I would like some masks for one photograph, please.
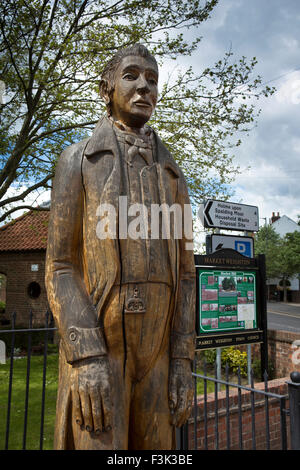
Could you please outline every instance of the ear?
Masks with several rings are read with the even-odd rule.
[[[108,84],[107,80],[103,79],[101,79],[99,85],[99,89],[100,95],[103,99],[106,105],[108,105],[110,102],[110,98],[108,88]]]

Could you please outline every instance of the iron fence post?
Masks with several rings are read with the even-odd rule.
[[[287,381],[288,387],[289,400],[290,412],[290,423],[291,445],[291,450],[300,450],[300,372],[292,372],[290,375],[291,381]]]
[[[260,278],[259,284],[260,300],[259,298],[260,312],[260,327],[263,331],[263,341],[260,346],[261,358],[261,381],[264,382],[264,373],[266,370],[269,374],[268,363],[268,343],[267,308],[266,269],[266,263],[264,254],[258,254],[259,280]]]

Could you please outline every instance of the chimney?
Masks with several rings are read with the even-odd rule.
[[[270,220],[270,224],[273,224],[276,220],[280,219],[280,214],[278,211],[276,215],[275,216],[275,212],[272,212],[272,216]]]

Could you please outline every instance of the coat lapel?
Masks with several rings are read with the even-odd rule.
[[[174,177],[179,179],[180,175],[177,165],[167,149],[159,138],[155,132],[156,154],[158,174],[158,185],[161,204],[167,204],[169,208],[176,202],[173,198],[170,188],[170,171]],[[171,232],[171,237],[167,241],[171,268],[174,288],[177,289],[179,269],[179,249],[178,240],[174,239]]]
[[[96,286],[93,293],[94,304],[97,304],[98,318],[100,318],[104,305],[111,290],[117,279],[120,268],[120,257],[118,239],[118,221],[119,197],[122,186],[121,169],[121,158],[118,145],[115,134],[112,127],[112,123],[104,116],[97,125],[84,151],[84,157],[89,159],[95,155],[103,153],[103,155],[108,152],[113,154],[114,158],[113,168],[106,181],[102,191],[99,195],[99,205],[104,204],[111,204],[115,209],[117,219],[116,222],[116,238],[107,238],[103,240],[97,240],[98,249],[101,254],[101,258],[106,268]]]
[[[107,151],[113,152],[114,156],[117,157],[118,151],[118,147],[115,135],[113,129],[113,125],[107,117],[103,116],[99,121],[95,128],[93,133],[85,149],[84,153],[85,157],[90,158],[95,154]]]

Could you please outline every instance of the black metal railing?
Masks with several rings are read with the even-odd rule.
[[[247,443],[247,449],[255,449],[272,450],[272,444],[276,450],[283,449],[300,450],[300,372],[292,372],[289,379],[284,383],[280,393],[275,393],[269,389],[268,373],[264,373],[263,386],[255,385],[253,370],[248,375],[250,384],[242,384],[241,371],[239,367],[237,371],[237,383],[230,381],[229,376],[229,368],[226,364],[224,379],[220,378],[220,373],[215,363],[214,372],[208,375],[206,361],[202,363],[203,373],[197,373],[197,359],[195,359],[193,368],[194,388],[194,404],[192,416],[187,424],[182,428],[178,442],[178,449],[184,450],[233,449],[245,450]],[[249,435],[249,428],[244,433],[244,420],[248,426],[249,416],[244,413],[250,409],[251,437]],[[264,424],[261,419],[256,427],[256,412],[261,409],[264,416]],[[214,436],[208,432],[208,425],[209,421],[213,421],[214,431]],[[200,396],[197,392],[197,385],[198,381],[202,381],[203,392]],[[220,448],[220,440],[219,423],[223,419],[222,440]],[[208,396],[212,397],[213,411],[208,400]],[[212,389],[208,394],[208,383],[213,384]],[[226,423],[225,427],[226,439],[224,439],[224,415]],[[221,392],[221,407],[219,407],[219,392]],[[256,395],[261,400],[255,400]],[[199,407],[199,397],[202,403]],[[230,395],[230,389],[234,396]],[[244,395],[248,395],[246,401]],[[234,419],[233,414],[238,416]],[[200,440],[197,434],[201,435]],[[247,436],[247,442],[244,441]]]
[[[8,395],[7,399],[4,450],[8,450],[11,431],[11,412],[13,387],[14,365],[16,357],[16,352],[15,348],[17,335],[24,333],[28,334],[27,341],[27,347],[26,356],[27,360],[24,405],[24,417],[23,428],[22,449],[25,451],[26,447],[28,424],[29,394],[30,384],[30,377],[32,353],[32,337],[37,333],[42,334],[43,340],[43,347],[41,352],[43,359],[41,404],[40,417],[39,450],[43,449],[44,430],[45,408],[46,377],[47,369],[47,353],[48,349],[49,333],[53,333],[57,328],[51,326],[52,322],[52,315],[47,311],[45,315],[44,326],[42,327],[33,328],[33,315],[30,311],[29,320],[29,324],[28,328],[24,328],[16,327],[16,313],[13,313],[11,320],[11,327],[6,329],[0,329],[1,338],[10,335],[10,341],[4,342],[10,350],[9,355]]]
[[[235,448],[245,450],[243,414],[245,410],[245,403],[243,394],[247,394],[251,397],[246,406],[250,409],[251,427],[251,449],[257,449],[257,441],[256,410],[258,404],[254,397],[260,396],[259,406],[264,406],[265,420],[264,424],[265,432],[265,449],[271,449],[271,433],[270,404],[274,409],[274,403],[277,403],[280,425],[281,450],[287,449],[289,440],[291,449],[300,449],[300,373],[291,373],[291,382],[287,382],[287,393],[283,394],[274,393],[269,390],[268,375],[264,374],[264,385],[263,389],[255,387],[252,371],[250,384],[242,384],[240,369],[237,374],[237,383],[230,381],[228,365],[226,366],[224,379],[218,377],[216,366],[213,376],[209,376],[204,362],[203,373],[193,373],[194,383],[194,410],[188,424],[180,429],[178,436],[178,448],[182,450],[196,450],[212,448],[212,438],[208,431],[209,420],[213,421],[214,433],[214,449],[224,448],[229,449],[233,448],[232,441],[232,405],[230,392],[236,390],[236,399],[234,412],[237,416],[238,444]],[[14,430],[11,425],[12,397],[14,386],[14,367],[16,355],[15,347],[18,335],[22,333],[27,335],[25,384],[22,411],[24,413],[22,442],[19,447],[24,449],[28,448],[27,438],[28,432],[29,407],[32,353],[34,349],[34,335],[42,335],[42,347],[39,351],[42,361],[39,432],[39,450],[43,449],[44,436],[45,432],[44,425],[46,414],[45,400],[47,385],[47,368],[48,346],[56,329],[53,325],[52,316],[47,311],[43,327],[33,327],[33,317],[30,313],[28,328],[21,328],[16,326],[16,314],[12,316],[10,328],[0,329],[0,339],[10,338],[4,342],[9,350],[8,358],[9,366],[7,380],[7,403],[4,397],[4,404],[0,406],[0,420],[6,419],[4,446],[5,451],[10,448],[10,443],[14,436]],[[220,445],[220,411],[225,415],[226,444]],[[208,401],[209,392],[208,383],[214,384],[210,388],[210,394],[212,388],[213,397],[209,406]],[[219,409],[219,400],[220,392],[223,392],[223,410]],[[200,380],[203,384],[203,390],[200,395],[197,391],[197,387]],[[201,423],[201,445],[199,445],[197,434]],[[201,410],[198,404],[200,397],[202,401]],[[287,419],[289,414],[290,427],[288,426]]]
[[[286,417],[289,413],[286,404],[289,394],[280,394],[274,393],[268,390],[268,376],[265,372],[264,383],[264,390],[255,388],[253,371],[251,371],[251,381],[250,385],[242,385],[240,369],[238,369],[237,376],[237,383],[229,382],[229,368],[226,364],[225,373],[225,379],[217,378],[216,367],[214,377],[208,377],[204,368],[204,374],[193,373],[194,381],[194,409],[192,421],[193,423],[193,449],[197,450],[201,449],[206,450],[212,447],[212,439],[214,449],[219,450],[219,422],[220,418],[219,399],[219,385],[223,386],[225,394],[225,409],[222,410],[226,416],[225,420],[226,424],[226,445],[223,444],[222,448],[228,450],[232,449],[231,437],[232,431],[230,423],[232,418],[230,403],[230,389],[235,389],[237,392],[237,405],[236,410],[238,417],[238,446],[233,447],[240,450],[244,449],[243,439],[244,435],[243,430],[243,416],[242,391],[249,392],[250,396],[250,402],[248,406],[251,412],[251,432],[252,450],[256,450],[257,446],[256,427],[256,408],[255,395],[259,395],[264,401],[259,403],[259,407],[264,406],[265,424],[265,450],[271,450],[270,423],[269,402],[270,400],[278,402],[278,406],[280,421],[281,449],[286,451],[288,444],[288,430]],[[212,382],[214,386],[214,413],[214,439],[208,438],[208,382]],[[203,415],[201,416],[202,426],[202,436],[203,445],[199,448],[197,439],[199,418],[198,404],[197,383],[199,380],[203,380]],[[184,435],[183,448],[191,448],[189,440],[188,425],[186,425]]]

